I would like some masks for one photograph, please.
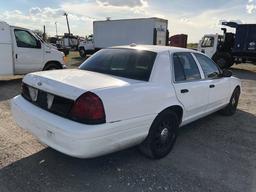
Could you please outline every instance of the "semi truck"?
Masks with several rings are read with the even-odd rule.
[[[93,34],[86,38],[86,40],[80,43],[79,48],[80,57],[84,57],[88,54],[92,54],[97,51],[103,48],[114,46],[132,44],[137,44],[160,45],[167,45],[169,36],[168,27],[168,21],[164,19],[154,17],[152,18],[125,19],[119,20],[112,20],[108,19],[103,21],[93,21]]]
[[[217,34],[213,34],[205,35],[200,41],[198,46],[198,50],[204,53],[210,57],[222,68],[227,68],[231,67],[235,62],[236,64],[249,62],[256,63],[256,24],[238,24],[234,22],[222,22],[222,26],[227,26],[235,29],[235,33],[227,32],[227,28],[221,28],[223,32],[223,35]]]
[[[0,21],[0,77],[10,76],[17,75],[21,75],[35,71],[57,69],[61,69],[65,67],[64,54],[49,44],[45,42],[38,36],[30,30],[21,27],[11,26],[5,22]]]

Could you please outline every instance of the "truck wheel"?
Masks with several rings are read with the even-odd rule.
[[[234,114],[235,114],[237,107],[240,95],[240,88],[239,87],[235,88],[235,89],[230,99],[229,103],[224,109],[220,110],[220,113],[226,116],[230,116]]]
[[[142,144],[140,144],[139,148],[142,153],[148,157],[154,159],[159,159],[164,157],[169,154],[177,138],[179,125],[178,118],[175,112],[169,111],[165,111],[161,113],[160,113],[153,122],[150,128],[148,136]]]
[[[47,64],[46,65],[43,70],[43,71],[50,70],[62,69],[62,66],[61,68],[60,64],[52,62]]]
[[[227,53],[216,53],[213,57],[212,59],[214,60],[216,64],[218,64],[220,68],[225,69],[223,68],[228,68],[232,66],[234,62],[234,60],[231,54]]]
[[[80,57],[85,58],[86,57],[86,53],[84,49],[85,48],[80,47],[82,48],[79,48],[79,51]]]

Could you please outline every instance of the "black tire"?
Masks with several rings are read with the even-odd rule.
[[[175,112],[171,111],[165,111],[161,113],[160,113],[153,122],[150,128],[149,133],[147,137],[142,144],[140,144],[139,148],[142,153],[148,157],[154,159],[159,159],[164,157],[169,154],[169,153],[173,147],[175,142],[178,135],[179,123],[178,118]]]
[[[240,95],[240,89],[238,86],[233,92],[231,97],[229,103],[224,109],[220,110],[220,113],[226,116],[230,116],[234,114],[236,113],[234,112],[236,112],[239,99]]]
[[[61,65],[57,63],[52,62],[47,64],[46,65],[43,70],[46,71],[47,70],[51,70],[62,69]]]
[[[220,53],[216,53],[213,57],[212,59],[214,60],[217,65],[218,63],[218,65],[221,69],[225,69],[229,68],[234,64],[234,60],[231,54],[222,52],[218,52]]]
[[[80,57],[85,58],[87,54],[86,53],[86,52],[83,47],[80,47],[79,50]]]

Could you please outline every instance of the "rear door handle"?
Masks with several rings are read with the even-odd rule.
[[[181,92],[182,93],[186,93],[190,91],[187,89],[181,89],[180,93]]]
[[[18,57],[18,55],[16,53],[15,56],[16,60]]]
[[[214,88],[216,86],[212,84],[208,86],[210,87],[208,88]]]

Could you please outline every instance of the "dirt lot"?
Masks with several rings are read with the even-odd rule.
[[[173,150],[166,158],[156,161],[149,160],[139,154],[135,147],[130,149],[98,158],[87,160],[83,160],[69,157],[40,144],[33,136],[16,126],[10,113],[9,99],[19,93],[21,79],[5,81],[0,82],[0,192],[19,191],[33,192],[40,191],[54,192],[59,191],[174,191],[180,192],[185,191],[194,192],[219,191],[256,192],[256,66],[250,65],[240,65],[232,68],[233,73],[242,80],[242,93],[238,111],[233,117],[224,117],[216,113],[184,127],[180,129],[180,135]],[[76,54],[72,53],[69,66],[74,67],[83,61]]]

